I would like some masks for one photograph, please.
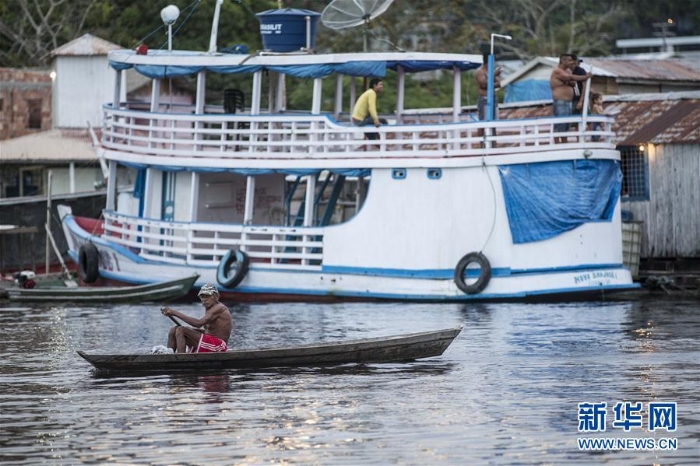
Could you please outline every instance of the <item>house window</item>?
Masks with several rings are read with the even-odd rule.
[[[27,101],[28,114],[27,129],[41,129],[42,125],[42,99],[31,99]]]
[[[621,197],[627,201],[649,201],[649,185],[648,158],[643,146],[620,146],[617,148],[621,154],[621,168],[623,176]]]

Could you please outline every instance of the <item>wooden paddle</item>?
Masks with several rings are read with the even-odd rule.
[[[181,326],[181,325],[176,319],[174,316],[168,316],[175,324],[177,326]],[[162,312],[164,308],[161,308],[161,310]]]

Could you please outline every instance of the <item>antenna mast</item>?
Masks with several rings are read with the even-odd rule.
[[[217,44],[216,46],[218,31],[218,26],[220,14],[221,6],[224,0],[217,0],[216,3],[210,39],[209,49],[208,52],[213,53],[217,51]]]

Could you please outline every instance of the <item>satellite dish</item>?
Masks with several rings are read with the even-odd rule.
[[[363,25],[367,26],[371,20],[377,17],[386,11],[394,0],[334,0],[322,11],[321,20],[323,25],[331,29],[341,29],[355,27]]]

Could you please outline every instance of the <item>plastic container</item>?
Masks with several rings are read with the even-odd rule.
[[[263,47],[266,51],[279,52],[294,52],[306,48],[313,49],[315,41],[316,24],[320,14],[311,10],[286,8],[288,9],[269,10],[256,14],[260,24],[260,31],[262,38]],[[307,17],[309,18],[308,31],[307,35]]]

